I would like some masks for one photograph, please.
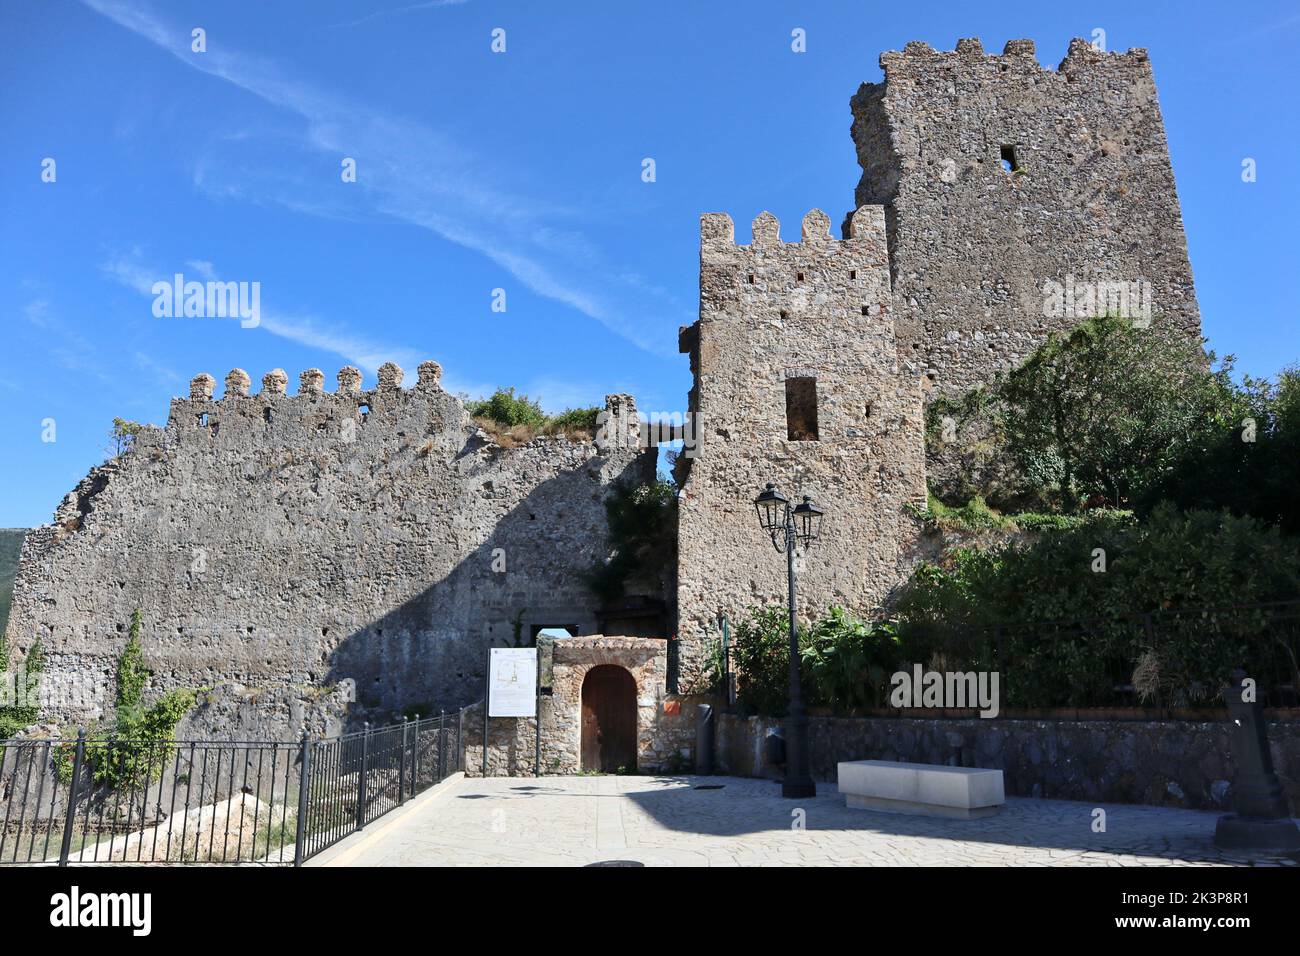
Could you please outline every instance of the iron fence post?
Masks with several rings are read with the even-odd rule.
[[[59,861],[59,867],[67,866],[69,861],[73,827],[75,823],[75,810],[79,777],[84,757],[86,733],[84,728],[79,728],[75,748],[72,774],[68,789],[64,828],[62,836]]]
[[[421,719],[418,713],[415,716],[415,732],[412,745],[412,794],[418,788],[419,774],[420,738],[420,725]]]
[[[365,722],[362,736],[362,749],[361,762],[358,775],[358,793],[356,813],[356,830],[362,829],[364,823],[365,796],[367,783],[368,743],[370,732],[370,724]]]
[[[304,845],[306,830],[306,819],[309,805],[310,777],[310,761],[311,749],[307,730],[304,728],[300,741],[300,781],[295,838],[294,867],[300,867],[305,860]]]
[[[406,762],[407,738],[407,718],[403,715],[402,732],[402,740],[399,753],[399,797],[398,802],[399,806],[405,803],[405,790],[406,778],[405,774]]]
[[[439,744],[438,749],[438,773],[437,782],[441,782],[445,776],[445,736],[446,728],[445,715],[445,710],[440,710],[438,737]]]

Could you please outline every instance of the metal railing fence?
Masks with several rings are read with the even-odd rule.
[[[76,739],[28,738],[0,741],[0,864],[58,865],[79,864],[261,863],[298,865],[463,768],[463,710],[318,740],[280,741],[161,741],[87,737],[83,730]]]

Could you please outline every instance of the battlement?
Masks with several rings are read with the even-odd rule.
[[[222,399],[216,400],[218,404],[223,401],[250,397],[251,378],[244,369],[234,368],[227,374],[224,381],[225,389]],[[287,396],[288,374],[277,367],[262,377],[262,389],[256,396],[269,400],[277,396]],[[324,372],[313,367],[300,373],[297,397],[308,398],[324,395]],[[188,402],[213,403],[216,380],[209,373],[200,373],[191,380]],[[338,395],[361,395],[362,372],[354,366],[345,366],[336,375]],[[406,373],[395,363],[388,362],[378,369],[378,384],[375,390],[393,391],[401,388]],[[442,369],[436,362],[427,361],[419,364],[416,389],[440,389]]]
[[[1066,55],[1054,71],[1042,66],[1037,60],[1035,42],[1031,39],[1015,39],[1007,41],[1000,55],[986,53],[979,38],[958,39],[955,51],[938,51],[923,41],[908,42],[902,51],[886,51],[879,56],[879,65],[886,75],[886,82],[894,75],[940,68],[969,66],[975,64],[1003,72],[1031,69],[1047,73],[1075,74],[1086,69],[1118,67],[1149,71],[1149,52],[1143,48],[1131,48],[1124,53],[1099,51],[1084,38],[1072,38]]]
[[[1151,283],[1155,308],[1198,336],[1199,320],[1176,189],[1148,51],[1104,52],[1080,37],[1072,40],[1057,70],[1039,64],[1033,40],[1010,40],[999,55],[988,54],[978,38],[964,38],[949,52],[916,41],[879,57],[885,81],[863,85],[851,99],[852,134],[862,172],[854,204],[885,206],[900,355],[925,376],[935,395],[957,395],[1015,366],[1047,336],[1073,322],[1044,312],[1044,284],[1073,275],[1104,281]]]
[[[215,399],[216,378],[204,372],[191,379],[189,396],[173,398],[166,430],[172,441],[189,444],[214,442],[220,433],[223,445],[232,432],[242,435],[242,440],[277,447],[307,444],[320,439],[354,441],[362,424],[384,421],[384,431],[403,436],[451,428],[463,438],[467,431],[507,449],[519,447],[514,438],[504,444],[487,432],[479,430],[461,399],[441,387],[442,366],[429,360],[419,364],[415,386],[404,388],[405,372],[392,361],[379,367],[375,387],[363,390],[361,370],[346,365],[336,374],[337,388],[331,392],[324,391],[324,372],[315,368],[300,372],[297,393],[287,394],[289,377],[283,369],[274,369],[263,376],[260,392],[250,394],[251,378],[244,369],[235,368],[226,375],[224,395]],[[624,394],[605,395],[596,450],[602,456],[618,449],[639,449],[640,429],[634,397]],[[536,436],[529,444],[563,443],[582,444],[582,437],[548,433]],[[139,447],[160,440],[164,432],[151,428],[136,443]]]
[[[728,213],[706,213],[701,216],[701,253],[746,250],[766,252],[778,250],[782,247],[804,247],[815,252],[824,244],[856,241],[883,247],[885,235],[884,209],[880,206],[861,206],[847,218],[842,229],[844,238],[837,240],[830,234],[831,218],[821,209],[811,209],[802,219],[800,240],[793,243],[785,243],[780,236],[780,222],[771,212],[763,211],[752,222],[751,242],[747,244],[736,244],[734,222]]]

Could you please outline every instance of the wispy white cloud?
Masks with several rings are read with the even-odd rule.
[[[27,324],[41,333],[39,337],[50,359],[64,370],[92,376],[102,384],[111,385],[115,381],[99,358],[100,352],[94,345],[67,323],[60,320],[52,311],[48,299],[37,299],[29,302],[23,307],[23,316]]]
[[[401,7],[377,11],[359,18],[329,25],[325,29],[331,29],[356,26],[376,19],[402,15],[422,10],[440,7],[464,5],[469,0],[426,0],[426,2],[411,4]]]
[[[420,226],[445,239],[486,256],[535,294],[566,304],[648,352],[670,356],[672,340],[655,327],[681,308],[669,296],[625,270],[601,266],[599,250],[580,232],[555,226],[555,220],[573,216],[574,211],[533,197],[517,195],[488,183],[480,160],[425,125],[403,118],[375,113],[374,109],[290,76],[272,62],[223,47],[198,55],[191,52],[188,28],[168,26],[145,7],[122,0],[82,0],[86,5],[166,51],[189,67],[221,79],[305,121],[300,140],[304,146],[335,157],[352,156],[358,161],[358,180],[346,198],[284,196],[285,206],[328,216],[330,205],[346,205],[360,192],[374,214]],[[223,190],[232,198],[249,199],[243,189],[209,182],[209,171],[195,171],[204,189]],[[649,309],[642,301],[647,295],[661,300]]]
[[[176,385],[183,381],[183,377],[176,371],[157,362],[153,358],[141,351],[136,351],[133,357],[136,367],[140,370],[149,374],[159,381],[172,385]]]
[[[195,272],[202,276],[205,281],[215,281],[216,277],[215,271],[211,262],[206,260],[186,260],[185,265]]]
[[[336,354],[372,375],[385,361],[392,361],[411,369],[421,360],[421,356],[411,349],[373,341],[310,315],[292,315],[262,307],[259,329],[298,344]],[[101,265],[101,270],[105,276],[134,291],[152,298],[154,284],[159,281],[170,282],[176,270],[166,270],[153,267],[143,261],[140,247],[133,247],[129,253],[116,256]],[[184,264],[210,281],[222,281],[212,263],[201,259],[191,259]]]

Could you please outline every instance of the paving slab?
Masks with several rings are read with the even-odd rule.
[[[804,800],[782,799],[777,783],[747,778],[683,776],[575,776],[532,778],[462,778],[450,782],[436,796],[404,810],[398,820],[356,840],[339,862],[362,866],[580,866],[617,861],[648,866],[917,865],[973,866],[1298,865],[1294,858],[1221,852],[1212,844],[1217,813],[1169,808],[1010,797],[996,816],[967,820],[908,816],[847,807],[833,784],[820,784],[817,797]],[[1093,832],[1094,808],[1105,808],[1106,832]]]

